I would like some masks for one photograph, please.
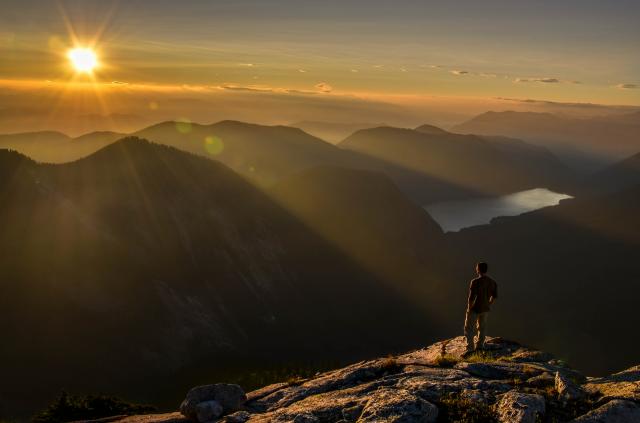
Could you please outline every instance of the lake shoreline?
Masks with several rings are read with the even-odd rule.
[[[567,194],[554,192],[546,188],[535,188],[497,197],[483,197],[466,200],[457,200],[441,202],[428,205],[423,207],[436,221],[442,228],[444,232],[457,232],[463,229],[475,226],[490,224],[492,219],[498,217],[515,216],[546,207],[555,206],[559,204],[561,200],[574,198]]]

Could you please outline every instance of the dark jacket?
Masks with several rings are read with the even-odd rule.
[[[492,296],[494,300],[497,298],[497,283],[488,276],[484,275],[472,280],[470,284],[468,303],[467,309],[476,313],[490,312],[490,305],[489,300]]]

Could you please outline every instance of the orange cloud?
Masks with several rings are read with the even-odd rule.
[[[330,93],[333,89],[333,87],[327,83],[326,82],[323,82],[316,84],[315,87],[318,91],[325,93]]]

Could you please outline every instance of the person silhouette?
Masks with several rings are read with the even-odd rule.
[[[464,327],[464,334],[467,344],[466,354],[475,351],[484,349],[484,345],[487,327],[488,316],[491,306],[498,296],[497,289],[497,283],[491,278],[487,276],[488,266],[487,262],[480,262],[476,264],[475,270],[478,276],[470,282],[468,299]],[[477,338],[474,346],[474,325],[477,332]]]

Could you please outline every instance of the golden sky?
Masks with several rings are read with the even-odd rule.
[[[4,0],[0,24],[0,109],[8,113],[47,108],[50,116],[64,113],[149,115],[171,102],[167,117],[180,112],[175,101],[184,99],[183,115],[196,115],[197,102],[223,102],[215,115],[250,115],[252,97],[261,105],[267,95],[282,107],[283,117],[260,114],[257,119],[286,121],[297,118],[288,105],[304,103],[309,114],[326,104],[357,105],[354,120],[396,119],[395,113],[407,113],[407,121],[434,108],[438,100],[444,109],[433,120],[451,122],[478,109],[514,106],[496,98],[531,99],[558,102],[640,106],[639,2],[630,1],[569,0],[564,2],[504,0],[471,1],[363,0],[340,1],[282,0],[194,0],[68,1]],[[79,46],[95,48],[101,64],[92,75],[76,74],[67,57],[68,49]],[[369,108],[378,111],[366,119]]]

